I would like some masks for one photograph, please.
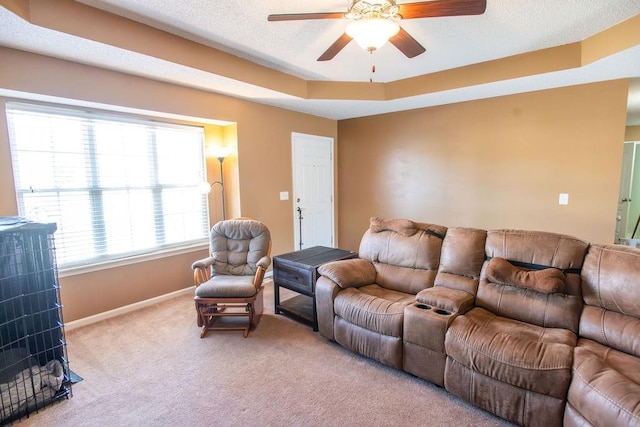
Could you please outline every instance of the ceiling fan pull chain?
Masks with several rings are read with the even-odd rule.
[[[374,50],[370,50],[371,58],[371,69],[370,82],[373,82],[373,76],[376,70],[375,64],[374,61],[374,55],[373,57]]]

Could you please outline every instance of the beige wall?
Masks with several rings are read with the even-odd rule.
[[[234,216],[239,214],[261,220],[271,229],[273,241],[273,255],[293,250],[293,216],[292,201],[279,201],[279,191],[292,191],[291,152],[291,131],[337,138],[337,125],[335,121],[210,93],[10,49],[0,47],[0,88],[25,92],[187,116],[235,122],[237,127],[237,153],[225,161],[225,179],[229,178],[230,206],[227,211]],[[190,262],[206,254],[205,252],[167,258],[161,261],[141,263],[104,271],[63,278],[61,282],[65,321],[74,320],[184,288],[191,285]],[[8,138],[4,114],[0,114],[0,215],[13,215],[17,213],[8,144]],[[208,160],[209,180],[215,180],[218,166],[216,159]],[[234,139],[223,131],[224,140]]]
[[[339,167],[340,185],[339,236],[342,247],[357,250],[360,239],[372,216],[399,217],[445,225],[485,228],[517,228],[558,232],[573,235],[593,242],[612,243],[614,238],[616,208],[626,116],[627,80],[620,80],[509,96],[349,120],[339,122]],[[558,206],[559,193],[569,193],[569,206]]]
[[[293,250],[292,201],[279,201],[279,191],[292,191],[291,162],[291,131],[337,138],[337,167],[339,246],[355,250],[371,216],[402,217],[447,225],[489,228],[511,227],[562,232],[596,242],[611,242],[613,238],[626,109],[627,81],[617,81],[544,91],[344,121],[333,121],[219,95],[0,47],[0,88],[140,109],[234,122],[221,130],[225,145],[237,144],[237,150],[224,163],[228,216],[244,215],[263,220],[272,230],[274,255]],[[204,251],[61,279],[66,322],[181,289],[191,284],[190,261],[204,255]],[[4,114],[0,114],[0,215],[15,215],[16,209]],[[209,181],[218,179],[218,160],[208,159]],[[570,193],[569,206],[557,206],[559,192]],[[212,222],[216,217],[214,210],[214,193],[210,196]],[[206,135],[220,137],[220,129],[211,129]]]

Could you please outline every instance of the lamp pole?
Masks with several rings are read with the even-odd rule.
[[[215,184],[219,184],[221,188],[222,211],[222,219],[224,220],[226,219],[225,196],[224,187],[223,166],[223,162],[225,158],[225,157],[221,156],[217,158],[219,162],[220,170],[220,180],[212,183],[211,186],[212,188]]]

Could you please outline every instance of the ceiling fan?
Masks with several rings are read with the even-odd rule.
[[[425,52],[425,48],[399,25],[400,20],[405,19],[469,15],[479,15],[484,13],[486,8],[486,0],[436,0],[399,4],[394,0],[354,0],[346,13],[339,12],[317,13],[277,14],[268,15],[268,21],[284,21],[346,18],[349,22],[345,29],[345,33],[335,42],[319,57],[317,61],[327,61],[333,59],[353,38],[363,49],[373,52],[389,41],[407,57],[412,58]]]

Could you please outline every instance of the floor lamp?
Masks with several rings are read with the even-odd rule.
[[[226,219],[225,198],[224,186],[223,167],[223,162],[225,158],[224,156],[221,156],[217,157],[217,158],[219,162],[220,174],[220,179],[219,181],[215,181],[211,184],[212,188],[214,184],[219,184],[221,188],[222,215],[222,219],[224,220]]]
[[[211,189],[217,184],[220,185],[221,191],[222,213],[222,219],[225,220],[226,218],[225,196],[224,187],[223,164],[223,162],[226,156],[221,155],[216,157],[219,161],[220,173],[220,180],[210,183],[203,183],[204,188],[206,191],[206,193],[210,193]]]

